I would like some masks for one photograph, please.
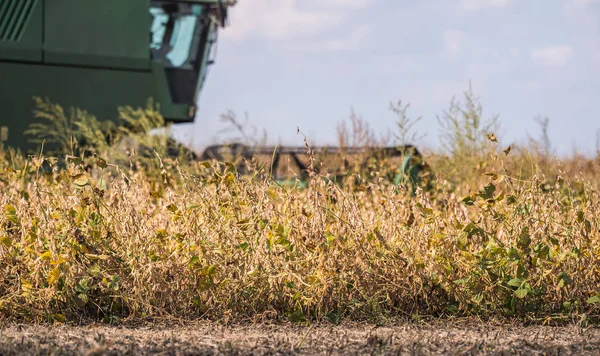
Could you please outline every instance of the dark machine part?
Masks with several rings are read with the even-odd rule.
[[[368,169],[369,162],[387,160],[392,161],[392,166],[397,169],[390,178],[394,185],[406,183],[414,188],[424,182],[426,187],[431,184],[431,171],[429,166],[425,163],[421,154],[416,147],[409,145],[400,146],[363,148],[357,147],[346,147],[342,148],[332,146],[310,147],[317,164],[312,168],[319,172],[319,162],[326,162],[326,168],[338,178],[345,176],[351,164],[348,159],[359,157],[359,167],[363,170]],[[236,166],[237,172],[246,173],[245,162],[262,157],[262,162],[267,164],[274,180],[282,182],[293,179],[292,175],[306,183],[308,176],[308,165],[306,159],[302,160],[301,156],[308,157],[307,147],[268,147],[264,146],[258,147],[252,147],[238,143],[215,145],[207,147],[199,158],[204,161],[212,160],[233,162]],[[287,156],[294,167],[292,174],[287,169],[279,169],[284,156]]]
[[[161,113],[167,122],[193,122],[195,114],[197,97],[204,84],[208,66],[213,63],[213,51],[218,29],[225,26],[228,8],[235,4],[234,0],[0,0],[0,117],[0,144],[20,149],[24,152],[37,148],[27,140],[24,132],[33,121],[34,97],[46,98],[64,108],[75,107],[86,110],[101,120],[117,120],[119,106],[144,106],[151,97],[160,107]]]

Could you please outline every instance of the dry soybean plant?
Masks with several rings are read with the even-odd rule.
[[[357,177],[356,183],[341,187],[313,173],[306,187],[276,185],[263,168],[249,164],[251,174],[239,175],[231,163],[186,161],[169,158],[155,150],[140,163],[141,158],[132,154],[112,160],[109,147],[90,155],[34,156],[26,158],[5,150],[0,156],[0,319],[10,320],[64,322],[68,321],[138,319],[162,317],[197,318],[225,321],[272,320],[340,322],[345,319],[377,321],[400,317],[442,317],[465,316],[518,318],[535,322],[596,321],[600,302],[600,210],[597,160],[544,160],[544,167],[524,150],[499,147],[493,135],[487,135],[484,154],[464,162],[464,155],[433,154],[426,156],[436,175],[435,189],[408,196],[384,179]],[[471,163],[458,172],[447,167]]]

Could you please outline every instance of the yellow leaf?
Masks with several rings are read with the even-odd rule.
[[[57,282],[60,276],[60,271],[59,267],[56,267],[48,273],[47,280],[47,282],[51,285]]]
[[[65,316],[62,314],[53,314],[53,318],[56,322],[63,323],[66,321]]]
[[[0,243],[1,243],[7,247],[9,247],[11,246],[13,241],[10,237],[6,236],[4,236],[0,238]]]
[[[490,133],[492,134],[487,134],[486,137],[491,141],[497,143],[497,138],[494,133]]]
[[[92,254],[90,253],[85,253],[85,256],[93,260],[97,260],[101,259],[104,260],[108,260],[109,258],[109,256],[103,254],[103,255]]]
[[[50,261],[51,259],[51,252],[47,250],[46,251],[40,254],[40,258],[43,260],[45,260]]]
[[[21,280],[21,288],[22,292],[21,295],[25,297],[29,296],[30,292],[32,288],[32,284],[29,282],[25,280]]]
[[[73,183],[78,186],[81,187],[88,185],[89,185],[89,179],[85,174],[81,173],[71,177],[73,179]]]

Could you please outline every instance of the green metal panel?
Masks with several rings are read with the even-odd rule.
[[[59,103],[66,111],[71,106],[86,110],[101,120],[116,120],[118,116],[118,106],[128,105],[145,107],[148,98],[154,98],[157,102],[156,83],[157,79],[154,74],[149,72],[77,67],[47,66],[34,64],[12,63],[1,63],[0,68],[0,81],[4,83],[20,83],[10,86],[10,95],[0,95],[0,127],[8,127],[8,133],[4,144],[13,147],[19,147],[24,151],[33,150],[37,147],[25,143],[26,137],[22,134],[35,119],[32,113],[34,106],[33,96],[46,97],[53,103]]]
[[[158,62],[152,62],[152,71],[154,80],[154,84],[153,88],[156,88],[156,100],[160,103],[162,115],[169,121],[176,122],[188,122],[193,120],[195,110],[195,106],[183,104],[177,104],[172,101],[165,70],[162,63]]]
[[[47,0],[45,15],[45,59],[46,63],[118,68],[140,70],[150,70],[150,58],[149,39],[150,17],[148,11],[150,4],[150,0]]]
[[[43,4],[41,0],[0,0],[0,60],[7,60],[37,62],[42,62],[42,38]]]

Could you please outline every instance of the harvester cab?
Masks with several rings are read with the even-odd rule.
[[[151,97],[160,107],[161,113],[167,122],[190,122],[194,120],[198,95],[204,84],[208,67],[212,64],[218,29],[226,25],[228,8],[236,4],[234,0],[0,0],[0,126],[0,144],[25,151],[35,149],[24,133],[33,120],[34,97],[45,99],[64,108],[75,107],[88,111],[100,120],[117,120],[119,106],[144,106]]]

